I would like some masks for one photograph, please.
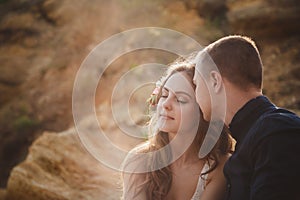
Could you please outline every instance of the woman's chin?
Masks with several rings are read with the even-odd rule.
[[[171,131],[170,128],[164,127],[165,126],[161,127],[158,127],[158,130],[162,132],[166,132],[167,133]]]

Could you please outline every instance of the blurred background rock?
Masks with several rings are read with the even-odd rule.
[[[300,113],[300,25],[300,3],[296,0],[157,0],[150,1],[142,0],[114,0],[110,1],[100,0],[0,0],[0,187],[0,199],[118,199],[121,193],[119,174],[101,165],[84,150],[76,136],[72,114],[72,90],[76,73],[84,59],[92,49],[102,41],[115,34],[131,28],[153,26],[168,28],[187,34],[196,40],[202,45],[206,45],[225,35],[232,34],[241,34],[249,36],[257,43],[265,67],[264,92],[276,104]],[[121,133],[112,119],[109,102],[113,87],[120,76],[132,68],[144,63],[154,62],[167,64],[177,57],[166,52],[140,51],[125,55],[112,64],[104,74],[99,84],[96,99],[99,120],[105,121],[103,129],[110,131],[112,140],[117,142]],[[131,103],[144,110],[144,99],[138,96]],[[128,141],[132,147],[136,142]],[[141,111],[134,111],[136,116]]]

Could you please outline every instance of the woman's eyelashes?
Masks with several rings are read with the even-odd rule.
[[[161,97],[162,98],[167,98],[169,94],[169,92],[164,89],[162,92]]]
[[[168,94],[163,94],[162,93],[161,98],[168,98]]]
[[[181,97],[177,97],[177,102],[184,104],[188,102],[185,98]]]
[[[171,98],[173,98],[177,101],[176,102],[183,104],[188,103],[188,100],[184,97],[176,95],[171,95]],[[169,97],[169,92],[162,92],[161,98],[165,99]]]

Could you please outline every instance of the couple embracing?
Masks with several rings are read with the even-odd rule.
[[[297,184],[300,179],[300,118],[292,112],[276,107],[262,92],[263,67],[257,47],[251,39],[241,36],[226,36],[207,46],[197,54],[193,54],[185,58],[180,58],[171,63],[165,76],[150,100],[150,104],[155,107],[149,125],[149,132],[150,138],[144,143],[133,149],[124,164],[123,183],[123,199],[128,200],[241,200],[287,200],[300,199],[300,191]],[[200,156],[199,151],[204,144],[210,133],[215,131],[218,137],[212,137],[213,145],[205,155]]]

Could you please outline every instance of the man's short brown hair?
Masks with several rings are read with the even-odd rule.
[[[253,40],[247,37],[241,36],[227,36],[222,38],[211,44],[205,48],[207,52],[217,66],[222,76],[232,83],[239,87],[243,89],[247,89],[251,87],[255,87],[261,89],[262,87],[263,65],[257,48]]]

